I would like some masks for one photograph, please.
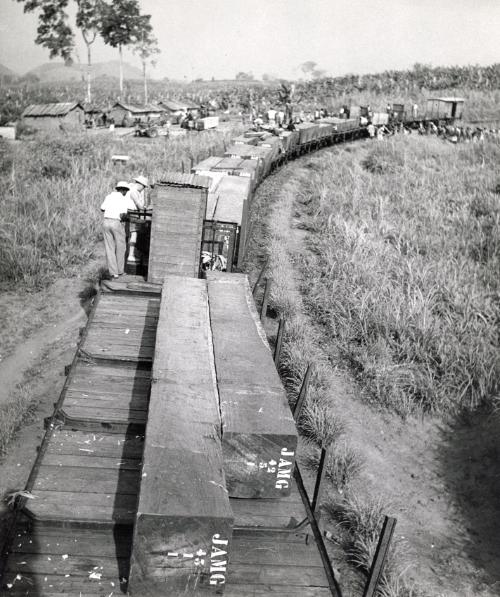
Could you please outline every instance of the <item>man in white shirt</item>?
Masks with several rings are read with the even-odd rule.
[[[133,201],[137,209],[144,209],[146,206],[145,195],[144,191],[148,186],[148,182],[147,178],[141,175],[133,179],[133,181],[130,185],[130,189],[129,194]]]
[[[124,181],[120,181],[115,188],[116,190],[106,196],[101,206],[104,216],[103,231],[106,256],[109,273],[113,278],[117,278],[124,273],[124,267],[126,248],[126,240],[125,223],[122,218],[127,214],[127,210],[135,210],[136,206],[128,193],[130,189],[130,185]]]

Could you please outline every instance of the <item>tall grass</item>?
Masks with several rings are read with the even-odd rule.
[[[328,447],[328,458],[326,464],[326,476],[330,484],[324,506],[334,523],[340,522],[333,513],[347,510],[346,504],[352,504],[351,515],[357,514],[364,520],[368,512],[373,511],[374,515],[367,521],[375,523],[364,526],[370,530],[364,533],[362,527],[353,525],[345,529],[343,544],[350,562],[365,572],[374,552],[373,547],[380,530],[380,520],[388,505],[381,502],[365,504],[352,490],[363,465],[363,459],[349,442],[349,425],[341,416],[343,395],[339,393],[339,384],[328,357],[328,349],[321,332],[313,323],[315,314],[308,309],[299,290],[296,269],[303,262],[299,244],[291,236],[292,218],[298,198],[307,203],[307,195],[300,193],[309,178],[309,172],[299,172],[273,196],[266,233],[267,247],[269,254],[269,274],[273,280],[271,300],[273,307],[286,319],[286,330],[279,367],[280,372],[286,384],[291,401],[297,396],[306,367],[311,361],[315,366],[305,407],[299,422],[299,430],[307,441],[307,449],[301,460],[307,467],[316,469],[319,459],[319,447]],[[385,597],[407,597],[409,593],[400,571],[402,566],[400,552],[392,551],[389,557],[389,566],[384,579],[383,589]],[[264,202],[269,198],[260,194],[257,201]],[[262,207],[258,205],[253,207],[258,210]]]
[[[311,253],[303,267],[305,279],[303,288],[309,308],[366,388],[381,402],[404,414],[419,409],[443,412],[490,402],[498,394],[500,370],[498,326],[500,322],[500,202],[494,192],[500,148],[497,144],[449,146],[434,138],[401,138],[371,145],[368,150],[353,152],[341,150],[321,158],[321,167],[313,170],[304,182],[300,207],[305,225],[309,228]]]
[[[224,145],[233,133],[222,133],[207,131],[167,140],[160,138],[153,140],[129,137],[121,139],[106,135],[88,135],[84,133],[70,137],[52,133],[40,134],[32,140],[13,145],[4,142],[0,144],[0,181],[3,191],[0,197],[2,220],[0,228],[0,289],[19,287],[34,289],[45,286],[58,276],[68,275],[91,257],[101,234],[101,213],[99,207],[105,195],[110,192],[118,179],[126,179],[138,174],[145,174],[152,180],[159,180],[167,171],[180,171],[182,163],[188,172],[191,164],[205,158],[212,152],[222,154]],[[131,156],[127,167],[114,167],[111,160],[112,154],[126,154]]]

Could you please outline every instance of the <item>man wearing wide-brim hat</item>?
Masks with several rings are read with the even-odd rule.
[[[126,235],[124,218],[129,210],[135,210],[136,207],[129,195],[130,185],[125,181],[121,181],[117,183],[114,191],[106,196],[101,206],[104,216],[103,231],[106,256],[109,273],[113,278],[117,278],[124,273],[124,268],[126,248]]]
[[[141,175],[134,178],[132,183],[130,183],[130,190],[129,194],[135,205],[137,209],[144,209],[146,206],[146,202],[144,190],[148,187],[148,179]]]

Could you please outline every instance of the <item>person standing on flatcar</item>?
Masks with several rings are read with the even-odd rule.
[[[128,194],[130,186],[126,181],[121,181],[117,183],[114,191],[106,196],[101,206],[101,210],[104,216],[103,229],[104,241],[108,270],[112,278],[117,278],[124,274],[126,247],[125,217],[128,210],[135,210],[136,206]]]
[[[133,179],[133,183],[130,183],[130,188],[129,195],[138,210],[145,209],[146,205],[145,190],[148,186],[148,179],[141,175]]]

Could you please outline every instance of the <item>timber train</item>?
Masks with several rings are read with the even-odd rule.
[[[449,124],[462,118],[464,100],[459,98],[432,98],[427,101],[425,113],[419,115],[414,110],[406,111],[404,104],[394,104],[388,112],[371,112],[369,107],[352,107],[343,114],[349,113],[349,118],[328,117],[312,122],[299,122],[284,129],[273,128],[248,131],[232,139],[223,156],[211,156],[192,167],[191,173],[210,178],[206,216],[203,227],[201,254],[201,270],[216,269],[229,272],[241,267],[247,240],[248,209],[255,189],[273,170],[300,156],[325,147],[367,136],[367,124],[372,123],[376,126],[399,126],[414,127],[431,123],[438,125]],[[130,250],[127,269],[131,273],[146,273],[149,249],[148,232],[147,228],[140,235],[142,248],[137,256]],[[132,217],[138,224],[140,231],[140,219],[150,219],[151,211],[145,214],[135,213]]]
[[[259,321],[246,275],[203,271],[202,254],[220,259],[214,266],[231,272],[239,266],[245,254],[249,205],[256,187],[275,168],[290,159],[325,146],[367,135],[359,119],[326,119],[320,122],[297,124],[296,129],[278,132],[250,131],[232,141],[222,157],[211,157],[194,166],[191,174],[167,174],[154,186],[153,212],[130,214],[135,237],[131,238],[128,264],[129,274],[119,281],[104,282],[94,304],[64,385],[24,491],[12,495],[14,514],[0,558],[0,595],[58,596],[63,594],[97,596],[128,592],[139,597],[224,594],[228,597],[257,595],[337,597],[340,593],[315,515],[322,477],[321,466],[311,502],[295,459],[297,436],[294,421],[306,396],[302,389],[292,414]],[[140,236],[145,223],[150,225],[151,243]]]

